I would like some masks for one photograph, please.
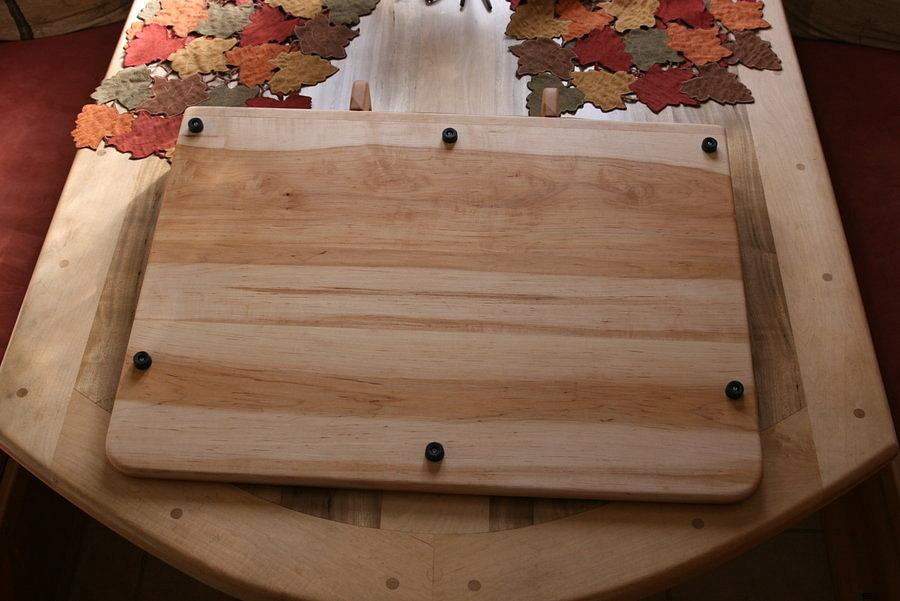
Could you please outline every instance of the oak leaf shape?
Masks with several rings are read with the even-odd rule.
[[[97,149],[103,138],[113,135],[122,134],[131,130],[133,117],[130,113],[120,114],[114,107],[105,105],[89,104],[82,107],[81,111],[76,119],[76,128],[71,132],[76,148],[88,148]]]
[[[237,39],[198,38],[189,43],[186,47],[173,53],[169,58],[173,70],[177,72],[179,76],[183,78],[199,73],[223,72],[228,70],[224,53],[234,47],[237,42]]]
[[[198,104],[208,98],[208,92],[207,85],[199,75],[195,74],[184,79],[173,78],[155,77],[151,90],[153,97],[139,106],[138,110],[145,111],[152,114],[159,114],[168,116],[181,115],[187,107]]]
[[[295,94],[291,94],[282,99],[278,99],[266,97],[258,97],[248,100],[246,104],[250,107],[277,108],[310,109],[312,105],[310,97],[303,95]]]
[[[522,39],[550,38],[563,36],[569,29],[570,21],[555,18],[553,0],[529,0],[528,2],[519,6],[512,15],[506,30],[506,35],[513,38]]]
[[[274,7],[281,7],[286,13],[295,17],[312,18],[321,13],[323,8],[320,0],[265,0],[266,3]]]
[[[103,80],[91,95],[96,102],[102,104],[112,101],[116,101],[129,111],[151,97],[150,88],[152,81],[149,69],[145,65],[137,67],[128,67]]]
[[[616,18],[614,26],[617,31],[622,32],[644,26],[651,27],[655,26],[655,14],[660,0],[611,0],[602,6],[606,12]]]
[[[302,21],[298,18],[288,18],[280,9],[264,4],[249,17],[251,22],[241,33],[240,46],[251,46],[271,42],[281,42],[294,34],[295,27]]]
[[[156,24],[151,24],[143,27],[126,46],[123,65],[129,67],[143,65],[153,62],[167,59],[172,53],[184,47],[192,38],[180,38],[176,36],[166,27]]]
[[[294,32],[299,41],[301,51],[306,54],[314,54],[324,58],[342,59],[347,57],[345,48],[353,38],[359,35],[359,31],[340,24],[332,24],[325,15],[317,15],[316,17],[297,27]]]
[[[644,74],[631,84],[630,89],[637,94],[638,100],[648,106],[656,114],[667,106],[684,105],[699,105],[698,101],[684,93],[681,89],[681,85],[694,77],[693,71],[689,69],[677,68],[662,69],[661,65],[655,64]]]
[[[270,60],[288,51],[288,46],[277,44],[261,44],[257,45],[236,48],[225,53],[227,63],[239,67],[238,81],[245,86],[254,86],[267,82],[274,72],[275,66]]]
[[[607,26],[593,31],[586,37],[579,40],[575,43],[574,50],[579,63],[583,66],[596,65],[601,65],[615,71],[627,71],[632,64],[632,57],[626,52],[623,37],[615,32],[612,28]]]
[[[699,101],[703,102],[711,99],[721,104],[749,103],[754,101],[751,91],[744,84],[740,82],[736,74],[729,72],[727,68],[720,67],[717,63],[699,67],[699,75],[681,85],[681,89],[684,93]]]
[[[625,108],[623,96],[631,93],[630,85],[637,80],[634,76],[622,71],[611,73],[604,71],[593,70],[573,73],[573,84],[584,93],[586,101],[591,103],[605,112]]]
[[[567,42],[584,36],[593,30],[607,26],[614,18],[603,9],[589,10],[578,0],[558,0],[556,7],[559,19],[569,21],[568,27],[562,38]]]
[[[325,5],[328,9],[328,16],[331,23],[353,26],[359,23],[360,17],[370,14],[378,4],[379,0],[325,0]]]
[[[710,0],[710,12],[731,32],[771,27],[769,23],[762,18],[762,14],[764,6],[763,2],[748,0],[741,0],[737,2],[730,0]]]
[[[226,38],[240,31],[250,23],[250,17],[255,7],[251,4],[239,6],[231,4],[224,4],[210,3],[208,9],[209,18],[196,28],[197,32],[203,35]]]
[[[329,62],[317,56],[307,55],[300,52],[290,52],[279,55],[270,61],[280,69],[270,78],[269,87],[272,92],[279,94],[286,94],[297,90],[304,85],[313,85],[323,81],[339,70]]]
[[[573,86],[566,86],[560,78],[549,74],[541,74],[532,77],[527,85],[530,92],[525,100],[529,116],[541,116],[541,106],[543,90],[549,87],[558,88],[560,109],[561,113],[575,113],[585,102],[585,94]]]
[[[153,154],[163,155],[176,145],[182,119],[182,115],[171,117],[152,116],[145,112],[139,112],[134,120],[130,131],[110,137],[107,141],[108,145],[114,147],[123,152],[131,153],[133,159],[144,158]]]
[[[201,106],[224,106],[233,107],[246,106],[246,102],[259,94],[259,88],[255,86],[249,87],[242,85],[238,85],[232,88],[227,85],[223,85],[210,89],[208,99],[198,104]]]
[[[665,30],[655,29],[638,29],[627,32],[624,37],[625,51],[632,57],[634,65],[642,71],[647,71],[655,64],[683,62],[683,58],[678,53],[668,46],[668,37]]]
[[[526,75],[535,75],[545,72],[551,73],[562,79],[569,79],[573,68],[573,62],[575,58],[575,52],[568,48],[564,48],[552,40],[548,39],[536,39],[526,41],[509,47],[510,52],[518,58],[518,67],[516,72],[517,78]]]
[[[160,8],[148,23],[154,23],[172,27],[173,31],[180,37],[185,37],[194,30],[197,26],[208,18],[207,4],[206,0],[160,0]]]
[[[727,64],[735,64],[740,63],[751,68],[763,70],[782,70],[781,61],[771,47],[770,43],[761,39],[757,33],[752,31],[734,32],[735,39],[725,42],[724,46],[733,52],[732,56],[727,59]]]
[[[723,46],[719,37],[717,29],[713,28],[708,29],[700,28],[694,29],[688,28],[678,23],[671,23],[666,30],[669,47],[680,52],[689,60],[697,65],[701,65],[719,60],[730,55],[731,51]]]
[[[714,22],[714,17],[707,9],[704,0],[660,0],[660,4],[657,13],[657,17],[665,23],[677,20],[693,27],[702,28],[709,28],[713,26]]]

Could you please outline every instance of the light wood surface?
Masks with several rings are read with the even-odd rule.
[[[187,113],[204,121],[203,135],[182,131],[158,218],[107,440],[108,456],[119,469],[133,475],[465,493],[676,501],[734,501],[747,497],[759,483],[761,464],[752,365],[725,131],[711,126],[377,113],[200,108]],[[438,464],[425,459],[428,442],[439,441],[447,454]],[[745,395],[733,401],[724,394],[727,382],[742,381]],[[139,370],[130,358],[142,350],[154,358],[149,370]],[[700,143],[710,135],[721,142],[717,153],[704,153]],[[456,144],[443,144],[440,133],[451,125],[459,134]]]
[[[738,70],[757,98],[752,106],[667,109],[656,116],[636,105],[610,115],[582,108],[579,118],[720,124],[727,128],[759,406],[764,478],[757,492],[744,502],[724,506],[616,502],[606,503],[473,497],[443,498],[444,516],[433,517],[408,493],[349,492],[144,480],[122,476],[106,461],[104,443],[141,272],[166,167],[160,160],[131,161],[114,151],[79,151],[49,232],[0,374],[0,444],[26,467],[92,515],[150,551],[204,581],[246,599],[541,599],[625,599],[656,591],[724,560],[788,526],[885,464],[896,453],[896,441],[831,187],[780,1],[766,2],[766,17],[773,29],[763,32],[785,64],[781,73]],[[515,62],[502,35],[510,12],[500,3],[490,14],[444,2],[427,7],[420,3],[383,0],[353,42],[338,74],[308,91],[316,108],[345,109],[354,79],[370,81],[374,108],[382,111],[525,115],[525,83],[514,78]],[[110,68],[120,68],[121,50]]]

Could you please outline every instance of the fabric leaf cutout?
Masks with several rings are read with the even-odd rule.
[[[195,74],[184,79],[168,79],[160,77],[155,78],[151,90],[153,97],[140,105],[138,109],[154,114],[158,114],[170,116],[179,115],[184,112],[186,108],[200,103],[208,98],[207,86],[200,76]]]
[[[144,22],[150,22],[161,8],[160,4],[160,0],[148,0],[137,16],[138,19]]]
[[[638,100],[647,105],[656,114],[667,106],[684,105],[699,105],[698,101],[684,93],[681,89],[681,85],[694,77],[693,71],[688,69],[672,68],[665,70],[658,64],[651,66],[647,73],[638,78],[635,82],[631,84],[630,89],[637,94]]]
[[[771,47],[770,43],[761,39],[756,32],[749,31],[734,33],[735,40],[725,42],[724,46],[732,51],[733,55],[726,60],[730,64],[740,63],[751,68],[763,70],[782,70],[781,61]]]
[[[169,29],[157,24],[151,24],[143,27],[126,46],[123,65],[129,67],[144,65],[153,62],[167,59],[172,53],[184,47],[193,38],[181,38],[174,36]]]
[[[624,39],[625,51],[632,57],[634,65],[642,71],[648,71],[654,64],[673,63],[683,62],[683,58],[668,45],[668,37],[665,30],[659,29],[635,29],[625,34]]]
[[[125,68],[102,82],[91,95],[94,100],[101,104],[116,100],[127,110],[131,110],[151,97],[150,88],[152,81],[149,69],[145,66]]]
[[[359,23],[360,17],[370,14],[374,10],[377,5],[379,0],[325,0],[325,4],[328,9],[328,15],[330,22],[350,26],[354,26]]]
[[[554,75],[542,74],[531,78],[527,85],[530,91],[526,101],[529,116],[540,116],[542,96],[544,88],[553,87],[559,89],[559,96],[560,112],[565,113],[575,113],[585,102],[585,94],[573,86],[565,86],[562,80]]]
[[[625,72],[610,73],[603,71],[594,70],[573,73],[573,84],[584,93],[586,101],[591,103],[605,112],[617,109],[625,109],[623,96],[631,93],[630,85],[635,82],[636,78]]]
[[[272,77],[269,82],[269,87],[272,92],[279,94],[286,94],[294,91],[305,85],[313,85],[323,81],[339,70],[330,63],[319,57],[296,52],[290,52],[279,55],[270,62],[280,69]]]
[[[568,30],[570,21],[555,18],[553,0],[530,0],[525,4],[521,4],[512,15],[506,30],[506,35],[513,38],[522,39],[550,38],[563,36]]]
[[[326,15],[319,15],[296,28],[295,32],[300,44],[301,51],[306,54],[314,54],[324,58],[342,59],[347,57],[345,47],[360,33],[342,24],[331,24]]]
[[[627,71],[632,64],[632,57],[626,52],[624,39],[610,27],[604,27],[593,31],[586,37],[576,42],[574,48],[578,61],[582,66],[601,65],[615,71]]]
[[[228,70],[224,53],[234,47],[238,40],[233,39],[198,38],[189,43],[186,47],[173,53],[169,58],[172,68],[183,78],[199,73],[223,72]]]
[[[668,43],[669,47],[680,52],[689,60],[697,65],[702,65],[710,62],[714,62],[731,55],[731,51],[723,46],[718,35],[718,30],[714,28],[708,29],[690,29],[678,23],[671,23],[666,30],[669,39]]]
[[[762,2],[743,0],[736,2],[729,0],[710,0],[710,12],[727,28],[732,32],[752,29],[767,28],[771,25],[761,17],[764,6]]]
[[[259,94],[259,88],[240,85],[230,88],[226,85],[222,85],[210,90],[208,99],[197,104],[201,106],[225,106],[234,107],[245,106],[246,101],[253,98]]]
[[[711,28],[714,24],[714,17],[707,9],[704,0],[660,0],[660,4],[656,15],[665,23],[678,20],[686,24],[696,28]]]
[[[307,96],[296,94],[291,94],[282,99],[278,99],[266,97],[261,97],[253,98],[247,101],[246,105],[250,107],[269,108],[282,108],[311,109],[311,98]]]
[[[144,158],[153,154],[163,155],[167,150],[174,148],[177,142],[182,116],[168,117],[151,116],[144,112],[139,112],[134,120],[130,131],[110,137],[106,143],[123,152],[130,152],[134,159]]]
[[[321,13],[323,8],[320,0],[265,0],[266,3],[275,7],[281,7],[286,13],[295,17],[312,18]]]
[[[655,26],[655,14],[659,4],[659,0],[611,0],[602,6],[609,14],[615,17],[615,30],[621,32],[626,31],[644,26],[651,27]]]
[[[77,148],[91,148],[96,150],[103,138],[114,135],[126,133],[132,129],[133,116],[129,113],[120,114],[113,106],[90,104],[84,106],[76,119],[76,127],[71,133]]]
[[[241,30],[250,23],[250,17],[254,8],[252,4],[240,6],[229,4],[222,4],[210,3],[208,10],[208,19],[199,25],[196,30],[199,34],[224,38],[228,37]]]
[[[302,21],[298,18],[287,18],[282,11],[263,3],[258,11],[254,12],[250,17],[250,24],[242,31],[240,43],[243,46],[251,46],[268,42],[281,42],[293,35],[296,26]]]
[[[225,53],[227,64],[239,66],[239,82],[246,86],[254,86],[267,82],[274,72],[276,66],[270,61],[288,50],[288,46],[276,44],[261,44],[253,46],[239,47]]]
[[[753,101],[752,93],[744,84],[740,82],[736,74],[730,72],[717,64],[711,64],[700,67],[698,76],[681,85],[681,89],[684,93],[701,102],[711,99],[722,104],[748,103]]]
[[[579,0],[557,0],[556,9],[560,19],[569,21],[568,27],[562,38],[567,42],[584,36],[593,30],[607,26],[613,20],[612,16],[602,9],[592,11],[587,9]]]
[[[575,57],[575,51],[562,47],[552,40],[546,39],[536,39],[523,42],[509,47],[510,52],[518,58],[518,67],[516,72],[517,78],[526,75],[535,75],[545,72],[551,73],[562,79],[569,79],[573,68],[573,61]]]
[[[201,23],[207,20],[208,16],[206,0],[160,0],[161,8],[155,14],[153,18],[149,23],[154,23],[172,27],[173,31],[180,37],[185,37],[194,30]]]

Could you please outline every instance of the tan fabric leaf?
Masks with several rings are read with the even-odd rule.
[[[762,18],[762,14],[764,6],[763,2],[758,2],[743,0],[736,2],[729,0],[711,0],[709,9],[716,19],[732,32],[770,27],[769,23]]]
[[[722,44],[718,34],[718,30],[714,28],[698,28],[694,29],[686,27],[678,23],[670,23],[666,31],[669,39],[668,43],[669,47],[680,52],[689,60],[697,65],[701,65],[719,60],[732,54],[731,50],[725,48]]]
[[[313,85],[326,79],[338,71],[331,63],[317,56],[308,55],[298,52],[290,52],[279,55],[271,61],[280,70],[272,76],[269,82],[269,87],[272,92],[279,94],[286,94],[297,90],[304,85]]]
[[[558,0],[556,8],[560,19],[570,21],[569,25],[563,37],[565,42],[582,37],[595,29],[603,28],[613,20],[612,16],[602,9],[590,11],[578,0]]]
[[[119,114],[113,106],[90,104],[83,107],[76,120],[76,127],[71,133],[77,148],[88,148],[97,149],[104,137],[125,133],[131,130],[133,117],[130,113]]]
[[[236,48],[225,53],[227,64],[239,66],[239,82],[246,86],[254,86],[267,82],[274,72],[275,67],[271,60],[288,50],[288,46],[270,43]]]
[[[322,5],[320,0],[265,0],[266,3],[274,7],[281,7],[287,13],[295,17],[312,18],[322,12]]]
[[[723,45],[734,53],[727,60],[728,64],[735,64],[740,63],[751,68],[765,70],[782,70],[781,61],[771,47],[770,43],[761,39],[756,32],[747,31],[743,32],[735,32],[735,40],[727,42]]]
[[[569,29],[570,21],[555,18],[553,0],[531,0],[525,4],[520,4],[511,17],[506,30],[506,35],[513,38],[522,39],[550,38],[563,36]]]
[[[125,33],[126,40],[130,41],[134,39],[137,34],[144,28],[144,23],[141,21],[134,21],[128,28]]]
[[[377,5],[379,0],[324,0],[325,5],[329,11],[329,19],[331,23],[353,26],[359,23],[360,17],[370,14],[374,10]]]
[[[206,0],[160,0],[161,8],[148,23],[155,23],[172,27],[174,32],[181,37],[185,37],[194,30],[197,26],[208,18],[207,4]]]
[[[173,69],[182,78],[199,73],[223,72],[228,70],[224,53],[232,48],[237,43],[235,39],[198,38],[189,43],[186,47],[173,53],[169,58]]]
[[[651,27],[655,26],[655,14],[659,4],[658,0],[611,0],[602,6],[605,11],[616,18],[614,27],[617,31],[622,32],[644,26]]]
[[[510,52],[518,58],[518,67],[516,72],[517,78],[527,74],[535,75],[545,72],[553,74],[562,79],[569,79],[571,75],[575,53],[572,49],[562,47],[554,41],[547,39],[536,39],[526,41],[509,47]]]
[[[223,5],[211,3],[208,8],[209,18],[198,26],[196,30],[200,34],[205,35],[226,38],[241,30],[250,23],[250,16],[254,10],[254,5],[250,4],[239,6],[228,4]]]
[[[683,58],[678,53],[668,46],[668,37],[665,30],[657,29],[634,29],[625,34],[624,38],[625,50],[632,56],[633,64],[643,71],[647,71],[655,64],[674,63],[683,62]]]
[[[222,85],[210,90],[208,99],[200,103],[201,106],[219,106],[240,107],[245,106],[246,101],[259,95],[259,88],[240,85],[230,88],[226,85]]]
[[[152,21],[152,20],[160,9],[160,0],[148,0],[137,16],[141,21],[148,22]]]
[[[118,101],[126,110],[131,110],[151,97],[150,88],[152,81],[149,69],[145,66],[125,68],[102,82],[90,96],[96,101],[101,104],[112,101]]]
[[[153,114],[172,116],[180,115],[190,106],[196,105],[208,98],[207,86],[198,73],[184,79],[155,77],[151,90],[153,97],[140,105],[138,109]]]
[[[314,54],[326,58],[342,59],[347,57],[345,48],[353,38],[359,35],[358,31],[341,24],[336,25],[331,23],[325,15],[317,15],[316,17],[297,27],[295,32],[300,44],[301,51],[306,54]]]
[[[574,72],[572,76],[574,85],[584,93],[586,101],[591,103],[605,112],[617,109],[625,109],[623,96],[632,93],[630,86],[637,78],[625,72],[610,73],[605,71],[595,71]]]

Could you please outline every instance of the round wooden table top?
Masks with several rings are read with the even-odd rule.
[[[765,10],[773,29],[763,32],[784,63],[782,72],[758,72],[741,67],[740,77],[752,89],[757,102],[735,107],[669,108],[655,116],[640,104],[607,115],[585,107],[578,118],[719,123],[727,128],[759,402],[764,471],[761,487],[751,498],[734,506],[574,501],[143,480],[123,476],[109,465],[105,452],[106,431],[150,237],[168,164],[155,158],[135,161],[113,151],[79,150],[41,255],[0,372],[0,445],[28,469],[100,521],[176,567],[235,596],[250,599],[410,599],[548,600],[634,597],[654,591],[725,560],[800,519],[889,460],[897,449],[895,436],[832,190],[780,1],[771,0]],[[510,16],[505,2],[489,13],[475,1],[463,11],[451,0],[428,6],[418,0],[383,0],[363,25],[337,75],[310,90],[315,108],[346,109],[353,80],[369,80],[375,111],[525,115],[526,82],[515,78],[516,61],[502,33]],[[120,69],[120,50],[109,70]]]

